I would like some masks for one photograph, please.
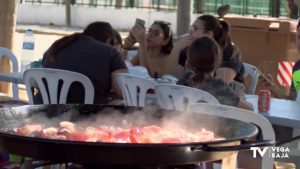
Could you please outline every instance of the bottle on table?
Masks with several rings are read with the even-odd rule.
[[[31,62],[33,61],[33,57],[35,44],[35,38],[33,33],[31,29],[28,29],[24,35],[22,48],[21,63],[21,73],[24,73],[24,71],[31,68]]]

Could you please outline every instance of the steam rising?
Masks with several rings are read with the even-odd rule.
[[[148,105],[142,109],[125,107],[124,111],[121,107],[119,109],[113,106],[111,107],[107,106],[106,108],[94,106],[84,105],[86,106],[72,107],[67,110],[62,107],[50,111],[45,107],[47,109],[40,109],[45,112],[39,111],[34,107],[25,111],[27,113],[24,113],[24,109],[21,109],[12,116],[10,120],[15,121],[9,125],[5,124],[5,127],[1,126],[0,130],[4,131],[9,131],[12,129],[24,126],[26,124],[41,124],[43,128],[54,127],[58,127],[61,121],[69,121],[81,127],[97,127],[101,126],[114,127],[119,127],[124,129],[134,127],[139,127],[141,128],[150,125],[157,125],[164,129],[182,129],[191,132],[198,132],[204,129],[214,132],[217,137],[236,137],[238,135],[236,128],[239,128],[243,126],[232,125],[232,120],[224,120],[224,119],[209,115],[205,115],[200,113],[180,112],[172,110],[168,111],[163,111],[156,105]],[[205,106],[201,110],[197,110],[197,112],[218,111],[217,109],[208,110]],[[8,116],[4,120],[5,121],[10,121]],[[18,115],[18,119],[13,117]],[[21,116],[17,113],[23,114]],[[36,112],[30,112],[31,110]]]
[[[151,105],[139,110],[135,109],[123,111],[124,110],[119,110],[108,107],[103,109],[95,114],[91,114],[87,116],[80,113],[77,109],[73,109],[65,112],[59,112],[59,115],[49,118],[49,112],[41,112],[33,113],[29,116],[22,117],[25,119],[18,119],[19,123],[11,127],[19,127],[25,124],[41,124],[45,127],[59,126],[59,123],[63,121],[70,121],[78,125],[85,127],[89,126],[94,127],[101,125],[111,126],[118,127],[126,128],[135,127],[142,127],[148,125],[158,125],[163,128],[169,128],[176,129],[174,128],[191,129],[200,130],[199,124],[202,119],[197,119],[193,114],[185,112],[171,111],[166,113],[161,111],[157,106]],[[202,127],[207,128],[207,125]]]

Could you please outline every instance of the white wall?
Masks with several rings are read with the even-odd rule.
[[[64,25],[65,23],[65,7],[63,6],[58,6],[46,5],[42,6],[38,5],[20,4],[18,5],[17,18],[17,22],[20,23],[33,24],[37,24],[48,25],[49,23],[53,23],[56,25]]]
[[[80,7],[76,6],[71,8],[72,26],[79,27],[84,27],[88,24],[94,21],[104,21],[108,22],[115,28],[121,30],[128,30],[132,27],[134,23],[136,18],[140,18],[146,20],[146,28],[155,20],[162,20],[167,21],[171,23],[173,32],[176,32],[176,12],[162,12],[154,10],[146,9],[119,9],[99,7]],[[35,24],[47,25],[52,22],[55,25],[65,25],[65,6],[49,5],[37,5],[23,4],[19,4],[18,8],[17,21],[18,23]],[[193,15],[192,21],[195,19],[196,15]]]

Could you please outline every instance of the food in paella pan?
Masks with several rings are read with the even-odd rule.
[[[212,141],[216,139],[214,133],[203,128],[199,131],[195,131],[191,132],[182,128],[172,126],[172,127],[163,128],[157,125],[147,125],[140,127],[131,126],[129,127],[120,127],[104,125],[92,126],[81,126],[71,122],[65,121],[59,123],[59,126],[53,127],[47,127],[40,124],[27,124],[23,126],[13,129],[13,132],[18,135],[25,136],[39,137],[43,138],[52,139],[68,140],[73,141],[97,142],[118,143],[144,143],[148,144],[159,143],[180,143],[201,142]]]

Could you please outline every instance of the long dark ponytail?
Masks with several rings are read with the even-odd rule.
[[[229,33],[229,25],[225,20],[221,19],[220,20],[215,17],[211,15],[203,15],[197,18],[202,21],[204,25],[205,31],[212,31],[214,35],[214,38],[223,50],[224,49],[229,45],[231,44],[231,41]]]

